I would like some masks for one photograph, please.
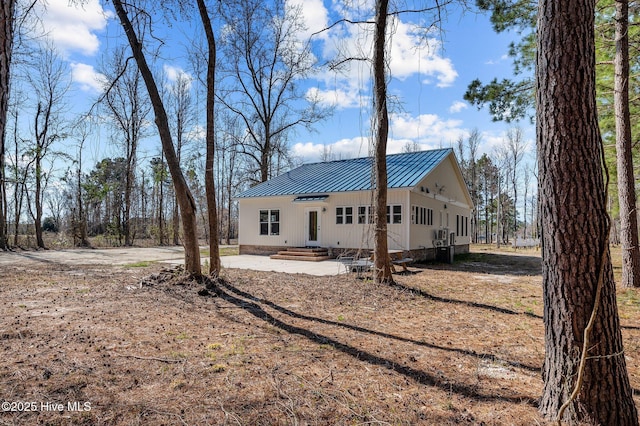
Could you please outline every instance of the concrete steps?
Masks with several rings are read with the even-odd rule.
[[[307,248],[293,247],[270,256],[271,259],[289,260],[318,262],[330,259],[327,248]]]

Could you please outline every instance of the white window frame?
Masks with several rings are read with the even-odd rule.
[[[387,224],[402,224],[402,204],[395,204],[393,205],[387,205],[386,210],[386,220]],[[400,213],[395,213],[394,211],[396,206],[400,208]]]
[[[353,206],[336,206],[336,225],[349,225],[353,224]],[[339,209],[341,209],[341,213],[338,213]],[[350,212],[347,210],[350,209]],[[337,220],[341,220],[340,222]]]
[[[373,223],[373,209],[371,205],[361,205],[357,207],[357,224],[369,224]],[[361,213],[361,211],[363,208],[365,212]]]
[[[259,209],[259,236],[276,236],[281,234],[279,232],[281,220],[280,213],[280,209]],[[267,225],[266,226],[266,233],[263,232],[263,224]],[[265,212],[267,216],[266,221],[262,217]],[[278,229],[274,233],[274,228]]]

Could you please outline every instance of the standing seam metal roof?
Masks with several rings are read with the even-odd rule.
[[[372,171],[373,157],[362,158],[305,164],[267,181],[259,184],[237,195],[237,198],[245,198],[290,195],[311,194],[367,190],[372,190]],[[387,180],[388,188],[397,188],[412,187],[416,185],[451,153],[451,148],[425,151],[387,155]]]

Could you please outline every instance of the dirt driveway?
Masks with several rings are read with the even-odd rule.
[[[170,247],[130,248],[95,249],[42,250],[38,251],[0,252],[0,266],[11,265],[22,265],[31,263],[46,264],[81,265],[85,264],[108,265],[124,265],[144,261],[153,262],[177,260],[183,260],[184,254],[183,248],[178,246]]]
[[[76,249],[6,252],[0,252],[0,266],[39,266],[49,264],[53,265],[78,266],[83,265],[142,266],[146,263],[164,263],[176,265],[184,263],[184,252],[182,247],[177,246],[169,247],[155,247],[143,248],[139,247],[99,249]],[[322,262],[305,262],[271,259],[267,256],[234,255],[220,257],[224,268],[293,273],[302,273],[319,276],[336,275],[345,270],[336,260],[329,260]],[[202,260],[206,260],[203,255]]]

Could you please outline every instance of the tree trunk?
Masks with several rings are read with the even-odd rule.
[[[9,103],[10,83],[10,67],[12,55],[13,32],[14,28],[13,21],[15,10],[15,0],[4,0],[0,8],[0,21],[2,24],[0,30],[0,250],[8,250],[7,237],[7,217],[6,219],[7,206],[5,182],[5,141],[7,120]]]
[[[38,103],[34,126],[36,143],[35,152],[35,168],[34,172],[35,184],[35,193],[34,195],[35,209],[34,221],[37,247],[45,250],[45,246],[43,238],[42,219],[43,210],[42,205],[43,192],[42,187],[42,157],[49,131],[49,122],[51,103],[49,102],[46,107],[46,111],[44,111],[44,116],[41,132],[39,127],[41,114],[43,113],[41,103]]]
[[[269,179],[269,175],[271,155],[271,146],[270,137],[268,134],[268,126],[265,126],[267,129],[265,132],[267,136],[265,136],[265,142],[262,148],[260,159],[260,182],[264,182]]]
[[[35,173],[36,184],[34,197],[35,205],[35,210],[36,210],[34,219],[37,248],[46,249],[43,237],[42,218],[43,213],[42,200],[43,195],[42,192],[42,171],[40,154],[36,152]]]
[[[615,113],[617,173],[621,228],[622,258],[622,287],[640,287],[640,251],[638,235],[638,226],[632,152],[632,138],[629,105],[629,79],[628,0],[615,0],[616,11],[615,22],[616,53],[614,62],[615,68],[614,105]]]
[[[125,241],[125,245],[129,246],[133,245],[133,233],[131,227],[131,211],[132,197],[135,184],[135,171],[137,163],[137,147],[139,130],[136,129],[137,123],[132,119],[130,132],[127,138],[127,152],[125,176],[124,212],[123,224],[122,228],[124,233]]]
[[[131,153],[127,161],[127,167],[125,181],[124,210],[123,226],[122,227],[125,239],[125,246],[129,246],[133,245],[132,233],[130,224],[131,220],[131,202],[134,178],[134,167],[135,161],[132,162],[131,155],[136,155]]]
[[[233,193],[233,189],[231,183],[231,173],[230,176],[230,180],[227,186],[227,198],[228,200],[227,217],[226,244],[229,245],[231,244],[232,232],[232,207],[233,203],[232,199]]]
[[[145,82],[155,114],[155,121],[175,190],[176,196],[181,212],[183,232],[183,244],[185,251],[185,271],[189,274],[195,276],[201,276],[200,254],[197,236],[196,205],[180,167],[173,144],[166,111],[152,73],[147,63],[141,44],[125,11],[121,0],[112,0],[115,9],[129,42],[134,57]]]
[[[497,198],[497,203],[496,226],[496,247],[500,249],[502,236],[501,234],[502,210],[501,190],[501,177],[498,173]]]
[[[210,266],[209,275],[215,278],[219,276],[220,268],[218,217],[217,212],[215,182],[214,176],[215,142],[214,122],[215,84],[216,50],[215,38],[209,16],[203,0],[197,0],[200,15],[207,39],[208,47],[207,74],[207,97],[206,134],[205,187],[208,211],[208,216],[210,240]]]
[[[376,16],[374,40],[374,48],[373,65],[374,81],[375,111],[377,125],[375,131],[375,187],[374,200],[375,206],[374,255],[374,282],[379,283],[392,283],[393,281],[388,254],[387,229],[387,178],[386,155],[389,121],[388,117],[387,102],[385,48],[388,0],[376,0]]]
[[[543,284],[545,337],[544,387],[539,411],[548,418],[557,418],[562,414],[561,408],[577,386],[577,397],[570,402],[562,419],[570,424],[639,425],[626,369],[607,234],[609,227],[602,170],[602,147],[596,111],[595,92],[594,1],[567,0],[560,2],[553,0],[541,0],[539,8],[537,62],[536,119],[539,156],[539,186],[542,233]],[[577,383],[581,355],[585,356],[582,383]],[[595,313],[591,330],[587,329],[592,313]]]
[[[77,245],[81,247],[89,247],[90,245],[88,240],[87,229],[87,220],[86,215],[83,204],[82,185],[82,174],[81,170],[82,166],[82,151],[83,143],[81,143],[79,151],[78,161],[77,180],[77,191],[78,217],[78,228],[77,230],[79,234],[78,236],[79,242]]]

